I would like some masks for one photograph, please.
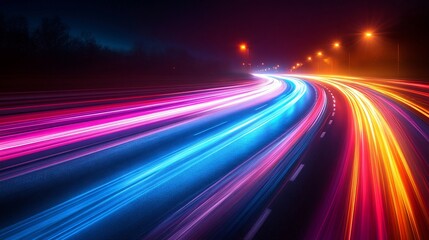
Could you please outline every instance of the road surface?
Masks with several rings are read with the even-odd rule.
[[[0,239],[66,238],[85,239],[223,239],[227,238],[252,239],[283,238],[316,239],[356,238],[361,239],[401,237],[407,239],[429,237],[429,148],[429,84],[401,80],[308,75],[278,75],[256,75],[247,81],[172,91],[116,90],[6,95],[2,98],[0,132],[0,202],[2,215],[0,219]]]

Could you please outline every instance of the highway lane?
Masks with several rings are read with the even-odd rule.
[[[103,239],[107,238],[182,239],[282,239],[286,238],[303,239],[425,239],[429,237],[429,156],[429,85],[405,80],[309,75],[279,75],[255,75],[254,79],[234,84],[217,84],[209,88],[187,89],[155,93],[145,90],[106,91],[92,97],[93,92],[84,92],[81,100],[78,92],[40,97],[33,106],[28,106],[28,95],[18,95],[16,103],[10,95],[1,112],[4,116],[0,125],[0,203],[2,215],[0,223],[0,238],[13,239],[56,238]]]
[[[327,218],[323,223],[318,233],[321,237],[342,235],[346,237],[367,238],[376,237],[380,239],[398,237],[406,239],[429,237],[428,228],[429,224],[427,166],[428,152],[425,148],[415,149],[416,143],[427,143],[427,131],[421,131],[422,127],[427,127],[428,110],[425,105],[427,104],[427,86],[423,85],[418,86],[420,91],[413,91],[413,83],[408,85],[405,81],[339,78],[331,77],[331,79],[321,80],[341,91],[346,98],[354,121],[349,124],[354,133],[348,144],[354,147],[347,151],[348,155],[345,159],[348,169],[343,171],[340,181],[344,185],[336,187],[337,194],[333,197]],[[335,224],[343,227],[343,232],[328,230],[330,224]],[[346,202],[346,208],[341,208],[335,201]],[[408,97],[417,96],[420,100],[409,101]],[[343,213],[340,225],[338,211]],[[407,109],[415,113],[404,113]],[[404,93],[408,94],[406,99]]]
[[[297,124],[247,161],[214,184],[207,190],[195,198],[188,204],[159,225],[155,230],[148,235],[149,239],[157,238],[188,239],[211,238],[219,239],[228,238],[239,235],[244,236],[241,232],[250,222],[254,217],[254,213],[267,203],[277,188],[288,175],[293,174],[293,170],[301,154],[305,149],[309,141],[317,131],[326,113],[326,96],[319,90],[316,100],[316,104],[308,114]],[[242,198],[248,200],[243,202]]]
[[[229,183],[247,187],[248,193],[230,200],[241,201],[242,206],[248,206],[250,193],[262,195],[260,202],[252,203],[256,208],[271,195],[278,181],[294,167],[297,159],[325,111],[326,97],[321,90],[295,78],[275,78],[260,75],[257,80],[241,85],[229,86],[182,94],[147,102],[126,102],[64,109],[8,116],[2,125],[2,131],[10,135],[1,139],[2,160],[1,185],[2,212],[6,213],[2,219],[3,228],[0,233],[2,238],[54,238],[85,237],[89,238],[120,237],[132,238],[145,235],[158,224],[167,224],[179,215],[186,203],[209,199],[216,202],[225,192],[220,189]],[[261,193],[256,186],[263,183],[268,186],[266,191]],[[207,192],[217,188],[219,193],[204,197]],[[261,178],[259,182],[250,181],[256,175]],[[169,234],[178,234],[182,229],[174,229]],[[216,216],[216,214],[200,213],[205,216]],[[227,235],[231,230],[218,232]],[[239,219],[235,216],[230,216],[226,219]],[[254,213],[250,207],[246,214]],[[215,221],[228,221],[214,217]],[[199,234],[197,230],[187,234]],[[242,178],[250,179],[241,183]]]
[[[341,170],[341,160],[344,156],[343,150],[347,145],[347,126],[349,116],[346,110],[346,104],[340,92],[334,88],[326,88],[326,84],[317,83],[325,90],[328,96],[327,111],[328,113],[319,130],[300,159],[300,163],[303,167],[293,181],[289,178],[285,179],[275,198],[266,207],[271,209],[271,213],[253,239],[304,239],[308,238],[308,232],[310,228],[314,223],[321,204],[326,197],[326,193],[330,191],[331,185],[339,181],[333,180],[336,173]],[[333,106],[334,102],[335,99],[335,112]]]
[[[278,84],[274,86],[269,82],[252,83],[238,86],[215,88],[208,94],[198,91],[182,96],[178,92],[166,98],[146,101],[127,102],[123,103],[121,98],[118,103],[98,105],[99,99],[95,106],[73,108],[69,108],[68,103],[60,110],[8,116],[3,118],[3,126],[0,131],[4,137],[0,137],[1,144],[0,163],[4,162],[8,169],[7,174],[14,176],[21,174],[20,169],[25,168],[21,172],[31,171],[30,165],[36,164],[35,168],[39,169],[57,163],[65,161],[56,159],[53,163],[45,160],[46,156],[51,157],[57,153],[62,154],[73,146],[73,150],[103,142],[110,141],[109,135],[114,139],[131,135],[134,130],[139,133],[157,128],[168,123],[180,122],[206,112],[230,111],[227,107],[234,107],[233,110],[238,110],[250,104],[257,104],[277,95],[282,91],[283,87]],[[0,178],[5,179],[9,177],[2,174]],[[74,102],[78,107],[83,102]],[[41,155],[35,157],[33,153]],[[97,142],[97,137],[102,137]]]
[[[333,120],[335,127],[326,132],[324,139],[329,142],[321,143],[316,140],[308,150],[323,154],[323,156],[309,152],[302,162],[322,161],[328,163],[325,167],[316,163],[320,170],[306,169],[313,174],[302,173],[301,186],[287,185],[272,209],[273,215],[262,228],[257,238],[263,239],[270,235],[279,240],[285,237],[316,239],[425,239],[429,236],[428,187],[428,168],[429,152],[427,147],[429,130],[428,111],[428,84],[409,81],[390,79],[360,78],[337,76],[295,76],[326,87],[337,96],[336,103],[341,107],[334,116],[342,118]],[[322,190],[317,193],[309,193],[301,188],[307,186]],[[319,148],[324,146],[328,149],[342,149],[331,153]],[[298,203],[300,198],[313,198],[304,204]],[[333,130],[338,139],[329,136]],[[285,207],[280,204],[290,204],[295,207]],[[275,215],[277,209],[280,213]]]

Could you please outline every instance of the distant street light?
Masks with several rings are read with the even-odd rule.
[[[317,54],[318,58],[319,57],[323,56],[323,52],[322,51],[318,51]]]
[[[364,33],[364,37],[367,39],[369,39],[373,37],[373,32],[369,31],[367,31]]]
[[[340,48],[340,43],[338,42],[334,42],[333,45],[333,47],[337,49]]]
[[[308,61],[312,61],[312,57],[310,56],[308,56],[307,59]]]
[[[241,43],[239,47],[240,49],[240,50],[244,52],[245,51],[247,50],[247,45],[243,43],[242,44]]]

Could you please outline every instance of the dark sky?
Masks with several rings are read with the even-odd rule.
[[[66,0],[0,0],[0,11],[7,15],[22,15],[28,17],[32,25],[36,25],[42,17],[60,16],[69,26],[74,34],[83,31],[91,31],[100,43],[116,48],[130,49],[135,42],[140,42],[151,48],[161,48],[167,46],[177,46],[182,47],[196,54],[224,59],[230,59],[237,55],[236,47],[241,40],[249,43],[253,58],[263,61],[285,63],[322,47],[335,39],[340,39],[345,36],[357,34],[369,26],[379,28],[386,28],[400,21],[400,15],[416,6],[417,2],[406,0],[387,0],[333,1],[311,0],[277,1],[166,1],[159,0],[147,1],[133,1],[129,0],[113,1],[98,0],[94,1]]]

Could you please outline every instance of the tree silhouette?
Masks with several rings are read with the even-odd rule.
[[[69,29],[67,25],[63,23],[59,17],[55,17],[53,18],[44,18],[40,26],[36,28],[33,34],[33,39],[37,49],[46,52],[54,53],[55,52],[60,52],[68,49],[70,42],[70,36],[68,32]]]
[[[134,49],[127,51],[112,50],[99,44],[90,32],[83,32],[78,36],[72,36],[69,32],[69,28],[59,17],[45,18],[33,30],[29,29],[29,25],[26,17],[7,17],[0,13],[0,80],[0,89],[15,88],[21,90],[32,87],[39,88],[56,88],[67,86],[85,87],[89,84],[93,86],[108,86],[110,77],[115,80],[110,80],[110,84],[126,84],[125,79],[141,79],[145,76],[186,75],[225,71],[226,66],[215,62],[196,58],[183,49],[175,48],[160,49],[147,51],[143,41],[135,45]],[[159,84],[155,81],[149,84]]]
[[[2,29],[0,35],[3,40],[2,41],[3,51],[4,49],[7,53],[20,54],[24,53],[28,51],[30,46],[29,45],[30,41],[29,36],[27,19],[23,17],[12,17],[6,20],[0,20],[0,28]]]

